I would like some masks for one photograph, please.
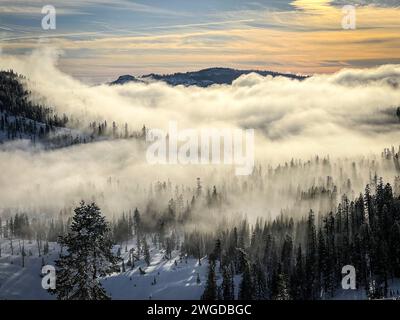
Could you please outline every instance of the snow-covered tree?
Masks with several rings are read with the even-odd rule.
[[[151,259],[148,245],[145,236],[143,239],[143,244],[144,258],[147,265],[148,266],[150,265],[150,261]]]
[[[202,300],[216,300],[217,298],[217,288],[215,270],[215,261],[214,259],[210,259],[209,264],[208,276],[207,281],[204,292],[202,296]]]
[[[58,296],[57,298],[63,300],[96,300],[109,299],[105,291],[99,282],[99,278],[119,269],[117,265],[119,259],[111,252],[112,244],[109,235],[110,230],[108,224],[95,203],[90,204],[86,204],[82,201],[79,207],[74,210],[75,214],[73,218],[70,230],[68,234],[60,238],[59,243],[66,248],[67,253],[61,255],[59,260],[56,261],[57,272],[56,289],[50,291]]]

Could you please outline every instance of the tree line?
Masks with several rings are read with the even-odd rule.
[[[317,215],[311,210],[308,216],[295,222],[292,218],[279,217],[273,221],[262,223],[258,220],[254,226],[243,220],[239,226],[219,232],[213,239],[207,236],[200,240],[209,244],[204,247],[210,247],[210,241],[216,242],[212,250],[208,252],[209,268],[207,284],[203,295],[204,299],[230,299],[235,298],[247,300],[258,299],[296,300],[325,299],[333,297],[340,288],[342,266],[351,265],[355,267],[357,288],[365,290],[367,297],[372,299],[388,297],[400,294],[389,289],[390,280],[400,277],[400,198],[393,195],[391,185],[379,179],[375,192],[371,192],[368,184],[364,192],[351,202],[345,195],[335,211]],[[233,282],[237,275],[241,280],[237,291],[233,292],[234,287]]]

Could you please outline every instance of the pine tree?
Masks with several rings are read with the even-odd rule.
[[[216,300],[217,298],[217,288],[215,272],[215,259],[209,259],[209,267],[207,280],[204,292],[201,298],[203,300]]]
[[[306,298],[311,299],[315,298],[316,292],[315,284],[316,276],[316,269],[317,263],[316,259],[317,253],[316,233],[315,228],[314,214],[312,209],[309,214],[307,225],[307,242],[306,265]]]
[[[327,248],[326,250],[325,240],[321,229],[319,229],[318,236],[318,263],[319,287],[322,288],[324,293],[327,292],[329,279],[328,273]]]
[[[168,259],[171,259],[172,257],[173,244],[172,243],[171,238],[167,238],[166,241],[166,255]]]
[[[265,300],[269,297],[267,283],[265,273],[260,263],[255,263],[253,266],[254,280],[253,278],[254,294],[254,299],[259,300]]]
[[[21,252],[22,262],[22,266],[24,269],[25,265],[25,258],[26,254],[25,249],[23,244]]]
[[[99,278],[119,269],[117,265],[119,259],[113,255],[111,251],[112,245],[109,235],[110,229],[105,219],[101,214],[100,210],[95,203],[87,205],[82,201],[79,207],[75,208],[70,230],[67,235],[60,237],[59,241],[62,246],[66,247],[67,254],[62,254],[56,262],[57,272],[57,276],[56,289],[50,292],[56,294],[58,299],[63,300],[98,300],[109,299],[105,291],[99,282]]]
[[[46,241],[43,247],[43,254],[46,255],[49,253],[49,245],[48,241]]]
[[[283,268],[283,272],[289,276],[292,265],[292,256],[293,246],[292,239],[290,235],[286,235],[282,248],[281,260]]]
[[[242,277],[242,280],[240,284],[239,291],[239,300],[253,300],[254,298],[254,288],[253,281],[249,264],[246,260]]]
[[[134,212],[133,222],[134,226],[134,231],[137,238],[137,243],[138,251],[140,251],[140,247],[141,229],[141,217],[138,209],[136,208]]]
[[[276,300],[289,300],[291,299],[290,295],[289,290],[287,275],[283,273],[280,273],[278,276],[277,288],[278,294],[277,292]]]
[[[303,258],[301,245],[299,245],[296,258],[296,263],[294,273],[292,276],[291,286],[292,284],[291,294],[294,300],[303,300],[304,298],[304,282],[305,280],[304,273]]]
[[[214,255],[216,259],[217,260],[221,262],[221,240],[218,238],[216,241],[214,251]]]
[[[144,258],[147,265],[148,266],[150,265],[150,261],[151,259],[149,250],[147,242],[145,237],[143,238],[143,242]]]
[[[233,280],[233,275],[231,274],[231,270],[228,266],[224,266],[223,268],[222,277],[223,278],[222,283],[222,296],[223,300],[234,300],[234,296],[233,287],[234,289]]]

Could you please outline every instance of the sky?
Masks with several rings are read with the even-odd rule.
[[[171,73],[219,66],[243,69],[258,69],[307,74],[320,73],[332,73],[344,68],[365,68],[388,64],[400,64],[400,0],[271,0],[267,1],[215,0],[190,1],[186,0],[117,0],[113,1],[101,0],[0,0],[0,46],[2,55],[17,56],[29,54],[33,49],[48,47],[57,49],[59,53],[58,67],[63,71],[83,81],[98,83],[111,80],[123,74]],[[44,30],[42,26],[42,7],[50,4],[56,8],[56,29]],[[356,8],[356,28],[352,30],[342,29],[343,6],[351,4]]]

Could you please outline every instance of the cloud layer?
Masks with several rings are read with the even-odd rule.
[[[255,128],[261,145],[289,145],[302,142],[305,153],[317,152],[321,149],[335,153],[342,148],[353,151],[366,152],[381,147],[382,142],[388,144],[396,142],[399,132],[399,125],[396,116],[396,109],[400,104],[400,65],[387,65],[371,69],[346,69],[331,75],[315,75],[304,81],[293,80],[281,77],[276,78],[264,77],[254,74],[243,76],[236,80],[232,86],[218,85],[208,88],[186,87],[172,87],[162,83],[141,84],[133,83],[122,86],[89,86],[74,79],[60,71],[56,66],[59,52],[53,50],[38,51],[22,59],[7,56],[0,63],[1,68],[13,68],[29,78],[27,85],[32,92],[35,100],[54,106],[60,112],[80,118],[84,117],[87,122],[97,118],[122,124],[127,123],[130,127],[139,129],[144,124],[149,127],[166,129],[169,121],[177,121],[180,128],[223,127]],[[355,149],[354,141],[364,142]],[[330,141],[329,147],[325,144]]]
[[[12,68],[28,77],[26,85],[31,91],[35,100],[54,106],[56,110],[80,119],[83,129],[93,120],[105,120],[138,129],[144,124],[148,127],[166,129],[170,121],[177,121],[179,128],[254,128],[256,133],[255,150],[258,163],[282,163],[296,157],[306,159],[317,154],[344,158],[379,153],[387,146],[397,145],[400,140],[400,126],[395,111],[400,104],[400,65],[388,65],[373,69],[357,70],[344,70],[331,75],[317,75],[303,81],[281,78],[263,77],[253,74],[240,77],[231,85],[216,85],[208,88],[186,87],[172,87],[163,83],[89,86],[70,77],[57,68],[57,52],[50,50],[37,52],[22,59],[4,56],[0,62],[0,69]],[[51,204],[57,207],[76,201],[79,197],[103,194],[110,208],[127,208],[137,201],[144,201],[143,193],[132,192],[132,185],[140,185],[142,189],[148,187],[150,183],[170,179],[178,184],[195,185],[196,176],[208,177],[210,186],[225,175],[227,168],[164,166],[155,167],[146,163],[143,148],[131,141],[113,141],[84,145],[48,152],[33,152],[29,150],[12,150],[12,145],[0,152],[0,202],[4,206]],[[120,182],[124,192],[113,193],[106,184],[108,177],[113,177]],[[302,181],[312,181],[312,176],[300,176]]]

